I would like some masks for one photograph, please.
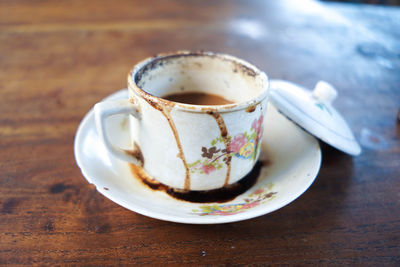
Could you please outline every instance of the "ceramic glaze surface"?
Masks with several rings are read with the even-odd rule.
[[[271,80],[271,101],[278,110],[301,127],[310,133],[336,148],[344,152],[355,156],[361,154],[361,149],[345,119],[341,115],[335,108],[332,103],[337,94],[336,90],[329,83],[321,81],[317,83],[314,91],[309,90],[287,81],[281,80]]]

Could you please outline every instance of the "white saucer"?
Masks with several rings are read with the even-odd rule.
[[[94,184],[99,192],[116,203],[128,209],[149,217],[173,222],[197,224],[209,224],[233,222],[252,218],[272,212],[288,204],[305,192],[315,179],[319,170],[321,161],[321,151],[317,140],[296,126],[276,111],[273,106],[269,105],[266,118],[262,149],[261,160],[269,160],[271,164],[262,167],[260,175],[256,183],[246,192],[232,200],[224,203],[192,203],[176,199],[161,191],[152,190],[136,178],[131,172],[128,164],[113,157],[107,153],[97,134],[92,109],[83,119],[76,133],[74,148],[77,163],[88,182]],[[122,147],[127,147],[130,142],[128,132],[128,121],[124,114],[109,118],[107,130],[111,140]],[[105,100],[111,100],[127,98],[127,90],[123,89],[109,96]]]

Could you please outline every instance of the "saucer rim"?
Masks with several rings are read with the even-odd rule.
[[[91,177],[85,170],[79,149],[79,145],[84,137],[84,129],[90,121],[94,119],[93,108],[91,108],[82,119],[77,129],[74,140],[74,154],[76,162],[84,177],[90,184],[94,185],[97,191],[104,196],[119,205],[131,211],[154,219],[171,222],[187,224],[217,224],[237,222],[254,218],[271,213],[286,206],[304,194],[314,182],[321,168],[322,156],[321,149],[318,141],[314,136],[310,136],[315,139],[316,147],[315,146],[316,151],[315,162],[316,166],[314,172],[310,174],[310,177],[307,184],[299,191],[295,195],[295,197],[291,197],[281,203],[274,208],[252,210],[228,216],[214,216],[192,217],[181,217],[165,213],[161,213],[147,209],[133,203],[129,203],[120,198],[116,197],[108,191],[99,186],[94,182],[96,178]],[[112,100],[120,97],[127,96],[128,92],[127,88],[116,91],[105,98],[102,101]],[[232,203],[235,199],[224,203],[225,204]],[[247,192],[256,186],[253,185]],[[194,204],[203,204],[201,203],[191,203]]]

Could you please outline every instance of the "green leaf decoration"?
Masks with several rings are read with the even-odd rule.
[[[218,210],[219,208],[219,206],[217,205],[202,205],[204,206],[200,206],[200,210],[201,208],[202,212],[209,213],[213,211],[214,210]]]
[[[201,162],[200,158],[199,160],[196,161],[192,163],[189,163],[188,166],[189,168],[194,166]]]
[[[218,216],[233,215],[244,211],[259,205],[261,203],[265,203],[275,198],[278,193],[272,191],[273,183],[268,183],[261,187],[260,187],[252,193],[247,195],[242,202],[235,204],[230,205],[220,204],[202,205],[192,210],[192,212],[201,216],[207,215]],[[253,205],[247,205],[251,203]]]

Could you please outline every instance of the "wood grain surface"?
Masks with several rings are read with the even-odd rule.
[[[400,266],[400,126],[397,116],[400,105],[400,8],[298,1],[181,1],[26,1],[0,1],[0,265],[54,266],[170,265],[181,266],[316,265]],[[85,180],[76,164],[73,153],[74,136],[81,119],[95,103],[118,89],[126,87],[126,76],[130,68],[139,60],[157,53],[184,49],[195,50],[201,49],[232,54],[251,62],[268,73],[271,78],[285,79],[311,88],[319,79],[328,81],[338,88],[339,98],[334,104],[346,118],[363,148],[362,156],[350,157],[324,144],[322,168],[314,184],[298,199],[289,205],[270,214],[242,222],[219,225],[185,225],[151,219],[125,209],[102,196]]]

